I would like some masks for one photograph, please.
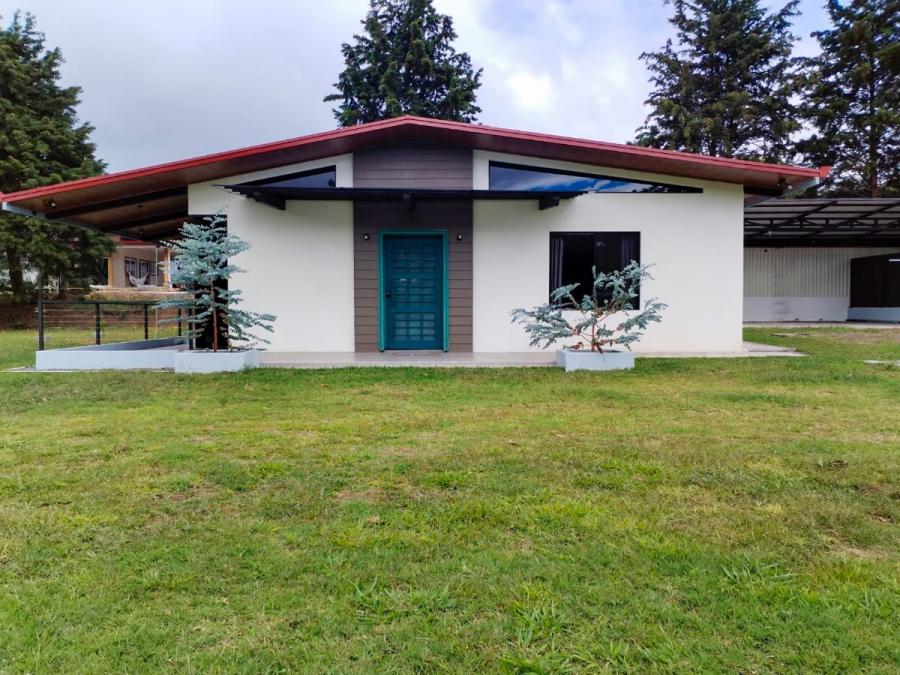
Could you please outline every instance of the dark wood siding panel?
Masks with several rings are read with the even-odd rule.
[[[376,149],[356,152],[353,159],[354,187],[367,188],[383,187],[400,188],[472,189],[473,158],[471,150],[422,147]]]
[[[355,349],[360,352],[377,351],[379,311],[377,250],[378,233],[383,230],[410,230],[423,229],[446,230],[448,234],[449,258],[448,283],[449,289],[450,351],[472,351],[472,202],[419,202],[411,212],[404,204],[385,202],[359,202],[354,205],[354,241]]]

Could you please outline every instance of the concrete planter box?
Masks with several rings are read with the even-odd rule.
[[[186,338],[163,338],[151,340],[105,344],[80,347],[51,349],[36,352],[36,370],[110,370],[155,369],[173,369],[178,347],[186,345]]]
[[[566,372],[578,370],[604,371],[630,369],[634,368],[634,354],[629,351],[614,351],[596,352],[564,349],[557,352],[556,361],[559,367],[564,368]]]
[[[196,374],[226,372],[237,372],[245,369],[256,368],[260,366],[260,352],[256,350],[224,351],[217,352],[196,350],[194,351],[181,351],[176,353],[174,366],[176,373]]]

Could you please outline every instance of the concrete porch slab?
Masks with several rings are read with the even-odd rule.
[[[538,367],[556,367],[555,350],[543,352],[460,353],[433,351],[401,351],[361,353],[347,352],[261,352],[261,366],[265,368],[307,368],[380,367],[473,367],[477,368]],[[740,352],[636,353],[636,358],[734,358],[772,356],[804,356],[795,350],[783,347],[745,342]]]
[[[261,357],[261,367],[307,368],[378,367],[484,367],[488,368],[507,367],[555,367],[555,352],[517,353],[460,353],[433,351],[347,352],[274,352],[263,351]]]
[[[792,348],[744,341],[740,352],[640,352],[636,353],[637,358],[736,358],[759,357],[798,357],[806,355]]]

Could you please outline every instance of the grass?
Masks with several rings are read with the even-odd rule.
[[[640,360],[634,372],[565,374],[555,370],[352,369],[336,371],[263,370],[231,376],[186,377],[155,373],[0,374],[0,672],[225,671],[408,672],[896,672],[900,667],[900,533],[900,368],[862,363],[864,359],[900,360],[900,331],[750,329],[747,338],[795,346],[811,355],[805,358]],[[0,335],[0,363],[6,367],[29,362],[32,336],[5,332]]]
[[[37,339],[35,331],[25,330],[0,330],[0,370],[16,367],[27,366],[33,366],[35,361],[34,353],[37,346]],[[8,385],[13,383],[6,380],[5,375],[0,381],[0,386],[5,390]]]

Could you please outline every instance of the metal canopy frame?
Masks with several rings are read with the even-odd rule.
[[[775,199],[745,206],[744,217],[745,245],[749,247],[796,246],[900,246],[900,198],[849,198],[838,197],[810,199]]]
[[[403,202],[411,210],[417,201],[513,200],[536,200],[541,211],[559,205],[561,200],[571,199],[587,193],[586,191],[544,191],[504,190],[450,189],[367,188],[351,188],[345,187],[323,188],[275,188],[246,183],[230,185],[219,185],[218,187],[254,200],[280,210],[285,210],[287,201],[390,201]]]

